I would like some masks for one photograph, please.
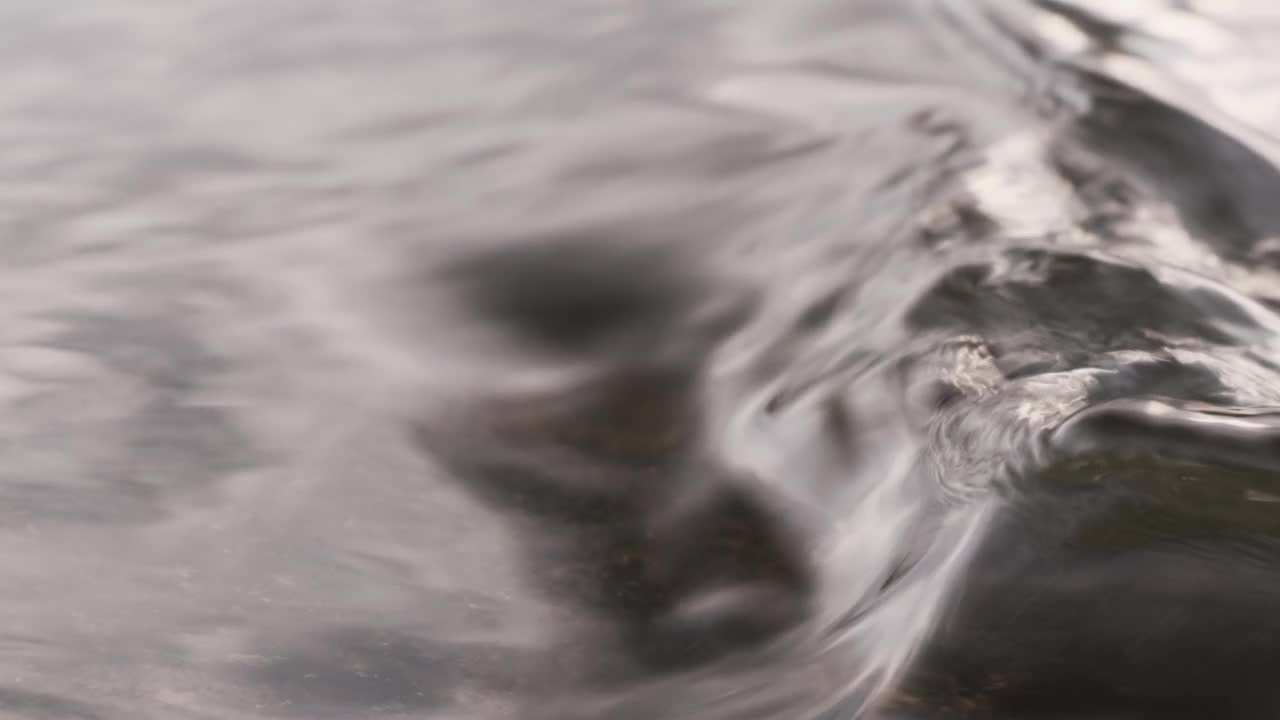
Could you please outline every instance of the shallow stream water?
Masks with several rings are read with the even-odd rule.
[[[275,0],[127,0],[74,4],[2,0],[0,10],[0,682],[0,716],[17,719],[480,719],[1267,718],[1279,713],[1280,620],[1280,169],[1280,9],[1258,1],[740,0]]]

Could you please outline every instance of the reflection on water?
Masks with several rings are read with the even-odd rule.
[[[0,3],[0,195],[0,543],[0,715],[17,718],[881,718],[1262,718],[1280,707],[1269,673],[1277,660],[1277,502],[1280,183],[1271,41],[1280,17],[1267,1],[1102,3],[1079,0],[801,0],[789,3],[445,0],[120,2],[64,6],[12,0]]]

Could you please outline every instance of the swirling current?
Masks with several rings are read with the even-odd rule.
[[[0,228],[0,717],[19,719],[659,720],[1242,719],[1280,716],[1280,256],[1279,13],[1268,0],[734,0],[275,0],[124,0],[77,4],[0,0]]]

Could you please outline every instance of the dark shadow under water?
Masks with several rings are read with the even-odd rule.
[[[788,665],[850,675],[809,695],[823,718],[1261,718],[1280,712],[1274,668],[1280,657],[1280,627],[1268,610],[1280,596],[1279,536],[1280,412],[1271,386],[1279,321],[1266,306],[1202,274],[1158,265],[1160,251],[1134,238],[1136,207],[1165,202],[1207,255],[1228,263],[1268,263],[1280,172],[1237,139],[1113,79],[1082,71],[1074,78],[1090,97],[1089,108],[1058,128],[1042,157],[1093,211],[1087,222],[1094,242],[1073,246],[1046,236],[1010,243],[996,221],[972,206],[948,245],[927,231],[901,240],[934,248],[933,281],[893,313],[914,338],[908,351],[881,355],[853,373],[837,369],[790,395],[785,389],[754,411],[785,424],[799,398],[824,394],[806,471],[762,483],[718,443],[708,413],[710,373],[722,345],[757,317],[754,301],[726,302],[707,313],[707,297],[751,297],[692,271],[701,261],[677,242],[657,247],[604,228],[582,240],[536,238],[450,268],[470,316],[585,374],[554,389],[522,393],[478,388],[419,438],[478,500],[505,514],[535,586],[589,621],[571,643],[598,660],[569,684],[615,696],[580,713],[599,716],[820,717],[781,703],[683,705],[670,677],[726,677],[758,670],[760,683],[792,681]],[[878,575],[834,621],[822,612],[824,569],[814,545],[839,522],[794,501],[824,502],[800,476],[835,472],[854,485],[895,482],[856,469],[896,404],[916,416],[922,444],[902,489],[917,518],[875,551],[896,559],[865,569]],[[800,310],[788,342],[839,323],[859,291],[838,287]],[[960,516],[978,523],[980,540],[948,548],[937,524]],[[855,399],[869,376],[898,386],[900,395],[877,407]],[[628,692],[649,685],[666,688],[668,704]],[[813,455],[842,459],[814,471]],[[892,611],[928,596],[912,615]],[[812,659],[843,654],[846,666]]]

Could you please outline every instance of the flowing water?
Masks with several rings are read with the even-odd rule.
[[[1268,718],[1280,713],[1273,677],[1280,652],[1280,177],[1278,11],[1266,0],[791,0],[764,4],[725,0],[275,0],[129,0],[73,4],[4,0],[0,4],[0,219],[0,717],[31,719],[607,719]]]

